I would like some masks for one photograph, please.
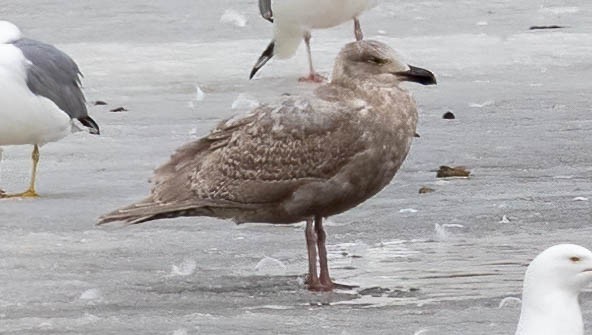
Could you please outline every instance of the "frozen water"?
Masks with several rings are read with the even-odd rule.
[[[437,241],[441,241],[446,240],[449,238],[449,234],[447,230],[441,225],[437,223],[435,225],[435,237]]]
[[[260,104],[254,97],[248,94],[242,93],[240,93],[234,101],[231,107],[233,110],[242,111],[249,111],[259,106]]]
[[[464,228],[464,225],[460,224],[442,224],[442,227],[445,228]]]
[[[452,236],[448,228],[462,228],[465,226],[458,224],[442,224],[436,223],[435,226],[436,241],[443,241],[448,239]]]
[[[80,295],[80,299],[83,300],[96,300],[101,298],[101,294],[100,290],[95,288],[96,289],[90,289],[85,291]]]
[[[196,101],[203,101],[205,97],[205,93],[202,90],[197,84],[196,87]]]
[[[547,7],[541,6],[540,10],[538,10],[542,13],[547,14],[561,15],[562,14],[574,14],[579,12],[581,8],[577,7]]]
[[[366,36],[391,44],[413,64],[436,72],[438,87],[405,86],[414,92],[420,111],[419,134],[403,167],[389,187],[364,204],[330,220],[339,224],[327,226],[332,277],[338,282],[361,285],[358,290],[324,295],[309,294],[302,285],[307,263],[303,226],[236,225],[209,218],[183,218],[130,226],[94,227],[97,215],[144,197],[149,191],[148,180],[154,168],[163,163],[176,148],[238,112],[230,108],[240,92],[266,104],[285,93],[308,93],[314,86],[297,83],[307,66],[303,47],[294,58],[269,64],[258,80],[248,81],[248,73],[271,37],[271,24],[259,17],[256,1],[206,0],[128,1],[2,0],[2,18],[16,22],[28,36],[53,43],[73,56],[81,67],[88,101],[104,100],[110,105],[88,107],[104,133],[100,137],[79,133],[42,148],[38,179],[39,200],[0,200],[0,334],[168,334],[184,328],[188,334],[392,334],[414,334],[419,328],[431,330],[426,334],[483,334],[513,334],[520,312],[518,305],[497,308],[502,298],[519,295],[527,263],[545,247],[565,241],[591,247],[591,201],[573,201],[577,197],[592,198],[592,130],[591,105],[592,3],[582,0],[556,2],[525,1],[386,1],[360,17]],[[29,180],[31,147],[5,147],[0,189],[22,192]],[[350,24],[314,33],[313,54],[318,71],[329,75],[335,53],[353,37]],[[434,171],[439,165],[466,166],[476,173],[466,180],[436,181]],[[265,254],[286,264],[285,275],[259,276],[253,269]],[[452,230],[454,239],[434,240],[434,225],[440,223],[462,223],[465,228]],[[171,266],[189,258],[199,263],[199,270],[187,276],[171,276]],[[220,23],[220,16],[231,6],[249,22],[243,27]],[[588,331],[592,328],[592,292],[582,294],[582,308]],[[82,292],[100,287],[101,299],[81,300]],[[566,25],[560,30],[529,31],[530,25]],[[391,290],[377,297],[356,293],[374,287]],[[438,192],[420,196],[417,191],[422,185],[436,185]],[[196,103],[196,82],[208,93],[205,100]],[[450,109],[458,116],[456,122],[445,122],[440,117]],[[349,243],[364,245],[362,252],[339,246]],[[108,109],[123,105],[130,113],[109,113]],[[403,208],[422,209],[414,214],[398,212]],[[508,223],[499,223],[504,214],[513,219]],[[478,109],[468,105],[495,102]]]
[[[516,297],[505,297],[507,298],[503,298],[500,302],[498,308],[503,308],[507,306],[511,306],[513,305],[520,306],[521,304],[521,299]]]
[[[470,102],[469,107],[476,108],[481,108],[493,105],[495,102],[493,100],[489,100],[482,103],[471,103]]]
[[[257,274],[264,275],[273,276],[271,275],[277,276],[281,276],[286,274],[287,267],[280,260],[266,256],[258,262],[255,267]]]
[[[223,14],[220,19],[220,22],[226,24],[230,24],[234,25],[238,27],[245,27],[247,23],[247,19],[241,14],[235,10],[233,9],[227,9]]]
[[[171,276],[188,276],[192,275],[195,271],[197,267],[197,264],[195,260],[190,259],[186,259],[179,265],[173,265],[171,271]]]

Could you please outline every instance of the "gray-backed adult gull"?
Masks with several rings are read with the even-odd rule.
[[[322,218],[343,212],[360,204],[388,185],[406,157],[414,137],[417,119],[416,106],[412,95],[398,85],[405,80],[427,85],[437,83],[432,72],[401,63],[392,49],[383,43],[372,41],[358,41],[346,45],[337,56],[331,82],[316,89],[314,95],[307,97],[291,96],[283,97],[279,104],[258,106],[247,115],[224,121],[206,137],[182,146],[169,161],[155,171],[154,186],[149,197],[139,202],[100,217],[99,224],[115,221],[124,221],[134,224],[152,220],[182,216],[209,216],[233,220],[238,223],[255,222],[286,224],[306,221],[306,237],[309,261],[309,289],[314,290],[332,290],[333,284],[329,275]],[[317,275],[317,252],[320,271]]]
[[[273,0],[259,0],[259,7],[262,16],[273,23],[273,38],[254,66],[250,74],[250,79],[274,56],[281,59],[285,59],[294,55],[302,39],[304,39],[307,51],[309,67],[309,75],[300,80],[320,82],[326,79],[314,71],[310,46],[311,30],[328,28],[336,26],[353,19],[354,23],[354,32],[357,40],[363,40],[363,35],[358,18],[361,13],[377,5],[378,0]]]
[[[550,247],[538,255],[531,263],[526,272],[523,287],[522,304],[520,320],[515,335],[584,335],[584,329],[582,316],[578,299],[579,294],[592,280],[592,252],[581,246],[569,244],[561,244]]]
[[[28,190],[22,193],[10,195],[2,194],[0,197],[36,197],[35,184],[37,166],[39,159],[39,146],[49,142],[56,141],[71,133],[73,123],[72,119],[76,119],[94,134],[99,134],[99,128],[95,121],[88,116],[84,96],[80,87],[80,73],[77,65],[69,56],[51,45],[22,37],[19,28],[7,21],[0,21],[0,146],[32,144],[34,147],[32,155],[33,164],[31,180]]]

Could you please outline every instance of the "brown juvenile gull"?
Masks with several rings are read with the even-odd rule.
[[[99,220],[99,225],[116,220],[134,224],[152,220],[185,216],[208,216],[233,220],[238,223],[253,222],[288,224],[306,221],[306,235],[309,263],[308,285],[310,290],[331,290],[334,285],[329,275],[325,243],[326,235],[322,225],[322,219],[355,207],[388,185],[406,157],[416,130],[417,112],[413,96],[398,85],[405,80],[427,85],[436,83],[434,75],[427,70],[406,65],[398,60],[395,52],[385,44],[374,41],[358,41],[346,45],[337,56],[331,82],[316,89],[311,97],[286,96],[276,105],[263,105],[252,110],[248,115],[224,121],[207,136],[179,148],[169,161],[155,171],[151,195],[146,199],[103,216]],[[320,272],[317,276],[317,252]]]

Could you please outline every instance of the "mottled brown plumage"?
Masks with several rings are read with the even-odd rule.
[[[321,219],[347,210],[358,205],[382,189],[389,183],[407,155],[416,130],[417,114],[415,103],[409,93],[397,85],[405,79],[426,84],[436,83],[433,75],[428,71],[399,63],[393,50],[381,43],[373,41],[359,41],[346,45],[337,58],[331,83],[321,86],[309,97],[283,97],[278,104],[260,106],[247,115],[224,121],[207,136],[180,148],[167,163],[156,170],[151,195],[142,201],[101,217],[99,223],[118,221],[137,223],[157,219],[181,216],[211,216],[239,222],[293,223],[306,220],[309,257],[314,256],[314,264],[309,264],[310,287],[314,289],[332,289],[332,284],[326,268],[326,254]],[[316,250],[311,250],[311,244],[318,243],[321,266],[320,284],[316,278]],[[317,222],[314,232],[311,225],[313,217]]]

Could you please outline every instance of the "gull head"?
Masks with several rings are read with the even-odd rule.
[[[543,334],[550,335],[584,335],[583,320],[578,298],[582,289],[592,281],[592,252],[585,248],[571,244],[560,244],[551,247],[539,254],[530,264],[526,271],[524,283],[520,318],[515,335],[539,335]]]
[[[401,61],[401,57],[391,48],[387,45],[378,41],[368,40],[362,40],[347,44],[339,53],[336,60],[333,72],[333,82],[338,82],[342,80],[355,79],[368,79],[373,78],[381,80],[388,80],[398,83],[404,81],[409,81],[419,83],[423,85],[432,85],[436,84],[436,79],[433,73],[425,69],[409,65]]]
[[[21,32],[19,28],[11,22],[5,21],[0,20],[0,44],[4,44],[11,43],[21,38]]]
[[[525,279],[525,289],[530,285],[536,283],[544,284],[546,290],[559,290],[577,294],[592,281],[592,252],[585,248],[577,245],[569,244],[560,244],[551,247],[539,254],[530,264],[526,272]]]

